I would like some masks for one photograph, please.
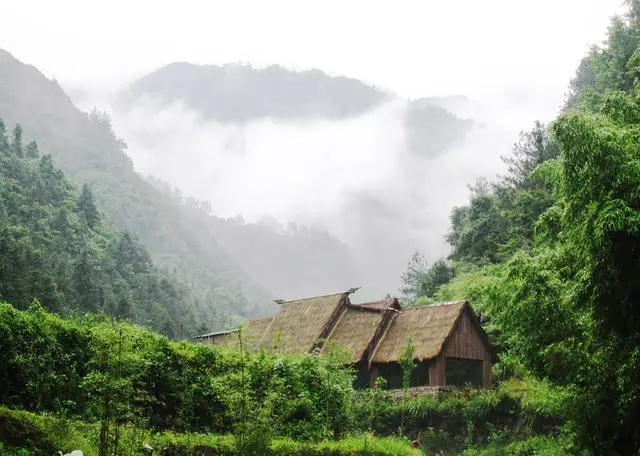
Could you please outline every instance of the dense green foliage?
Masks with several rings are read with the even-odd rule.
[[[639,4],[631,1],[628,18],[614,18],[605,48],[594,48],[583,61],[574,80],[567,108],[547,129],[537,124],[533,131],[523,136],[512,157],[504,159],[509,166],[508,175],[495,184],[482,183],[474,188],[469,205],[453,210],[450,237],[458,277],[417,302],[468,297],[482,314],[496,344],[503,349],[496,372],[498,379],[531,374],[563,387],[573,399],[567,402],[565,412],[573,429],[568,437],[581,449],[591,454],[636,454],[640,449],[640,434],[636,423],[640,420],[640,164],[640,88],[637,81],[637,62],[640,46]],[[527,454],[531,440],[510,443],[509,452],[497,443],[486,451],[468,454]]]
[[[113,428],[126,423],[133,423],[148,429],[200,432],[241,432],[244,425],[254,430],[267,422],[269,432],[274,435],[310,439],[338,436],[346,432],[349,425],[349,403],[352,375],[329,357],[300,356],[283,358],[264,354],[252,355],[223,351],[211,346],[172,341],[151,331],[124,322],[88,317],[78,320],[65,320],[47,312],[36,304],[27,311],[19,311],[7,304],[1,304],[0,312],[0,384],[5,385],[0,391],[0,403],[28,410],[98,421]]]
[[[519,249],[530,249],[534,243],[535,222],[554,202],[553,188],[546,178],[546,175],[532,172],[541,164],[556,157],[559,152],[558,144],[549,136],[545,126],[537,123],[534,129],[521,135],[519,142],[515,145],[513,156],[503,158],[508,167],[508,173],[498,182],[490,184],[485,180],[481,180],[471,188],[472,193],[469,205],[453,209],[451,217],[451,229],[447,238],[452,247],[451,259],[477,264],[485,264],[503,261]]]
[[[12,140],[8,140],[0,130],[0,298],[14,303],[21,308],[26,308],[35,297],[48,309],[59,313],[98,311],[127,318],[153,327],[171,336],[178,336],[181,329],[180,325],[190,321],[182,308],[183,292],[174,278],[155,267],[145,249],[128,233],[121,233],[104,223],[96,207],[91,189],[85,185],[79,193],[60,170],[55,167],[50,156],[38,158],[37,147],[33,142],[27,148],[28,154],[19,153],[21,129],[16,126]]]
[[[453,391],[435,396],[427,395],[412,396],[404,394],[393,401],[391,392],[378,388],[374,388],[357,393],[354,403],[354,418],[361,426],[377,434],[388,435],[399,431],[408,436],[428,454],[458,454],[466,449],[483,447],[499,443],[504,446],[518,440],[534,436],[544,439],[554,439],[561,435],[567,404],[572,397],[567,390],[530,378],[522,380],[511,379],[492,391]],[[565,440],[558,449],[567,452],[572,443]]]

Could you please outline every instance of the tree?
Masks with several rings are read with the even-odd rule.
[[[22,128],[19,123],[15,125],[13,132],[12,142],[11,146],[12,150],[16,155],[21,156],[23,155],[22,134]]]
[[[500,260],[500,246],[508,240],[507,224],[502,215],[500,204],[501,200],[494,194],[472,194],[469,205],[461,207],[454,208],[451,215],[451,227],[446,239],[452,247],[451,258],[455,260],[467,261],[478,264],[493,263]]]
[[[415,252],[410,259],[406,270],[401,277],[402,285],[401,291],[404,296],[411,300],[414,300],[422,294],[421,285],[423,282],[426,275],[426,263],[423,256],[419,252]]]
[[[412,379],[413,375],[416,365],[414,358],[415,347],[413,342],[411,338],[409,338],[404,348],[401,356],[398,362],[401,368],[402,372],[402,387],[404,391],[411,387]]]
[[[416,365],[414,358],[415,347],[411,338],[409,338],[398,361],[401,368],[402,376],[402,381],[403,399],[406,400],[408,395],[408,390],[411,386],[413,375]],[[404,435],[404,425],[405,413],[403,407],[402,412],[401,421],[399,431],[399,435]]]
[[[584,107],[597,112],[602,106],[605,99],[610,92],[618,90],[629,92],[634,88],[639,76],[637,62],[639,54],[638,47],[640,40],[640,23],[637,19],[639,9],[637,0],[632,0],[627,3],[630,9],[626,19],[618,17],[614,17],[610,26],[605,47],[594,46],[591,51],[581,62],[575,76],[570,85],[570,92],[567,102],[567,107],[574,108]]]
[[[0,121],[0,151],[8,151],[9,147],[9,143],[8,139],[6,135],[6,128],[4,123],[1,118]]]
[[[73,278],[76,290],[77,301],[82,304],[82,308],[94,312],[102,309],[102,302],[101,290],[96,280],[99,275],[97,267],[98,262],[95,256],[97,252],[93,251],[89,251],[85,248],[81,253],[79,259],[74,266]]]
[[[519,252],[505,265],[502,277],[487,296],[487,312],[509,357],[513,357],[535,374],[562,386],[569,386],[579,399],[572,403],[569,413],[575,424],[579,443],[594,454],[637,454],[640,449],[640,436],[636,430],[640,417],[640,242],[640,173],[637,168],[640,161],[640,134],[637,127],[640,108],[640,91],[629,94],[612,92],[602,100],[602,108],[596,114],[585,111],[564,114],[553,124],[553,132],[562,148],[560,195],[552,211],[559,214],[560,231],[531,252]]]
[[[426,279],[423,285],[423,288],[425,295],[430,297],[434,295],[438,288],[442,285],[450,282],[453,278],[455,274],[453,267],[444,259],[436,260],[427,271]]]
[[[638,0],[625,0],[625,4],[626,4],[628,8],[628,12],[627,16],[631,22],[636,22],[640,20],[640,1]]]
[[[553,186],[536,174],[536,170],[543,164],[554,160],[559,154],[559,147],[545,126],[537,122],[531,131],[521,133],[519,141],[514,145],[511,156],[501,158],[508,166],[507,172],[498,182],[491,184],[484,179],[479,179],[475,185],[470,187],[471,193],[468,205],[454,208],[450,216],[451,227],[446,239],[452,247],[451,259],[478,264],[495,263],[506,260],[518,250],[531,248],[534,242],[535,226],[538,217],[554,204]]]
[[[406,298],[411,301],[424,296],[431,297],[440,286],[451,281],[454,276],[454,270],[443,258],[436,261],[429,267],[420,253],[415,252],[410,259],[406,272],[401,276],[402,285],[401,291]]]
[[[26,157],[29,158],[34,159],[39,158],[39,152],[37,144],[35,141],[31,141],[26,147]]]
[[[93,194],[90,188],[87,184],[83,184],[78,201],[78,208],[88,226],[92,229],[100,223],[101,219],[94,200]]]
[[[0,299],[9,300],[24,309],[36,296],[47,309],[62,312],[92,312],[100,310],[114,316],[125,316],[163,331],[170,336],[175,336],[183,323],[187,334],[195,332],[195,318],[193,313],[183,311],[184,292],[175,277],[161,271],[153,264],[147,251],[131,237],[103,224],[88,185],[78,191],[47,154],[37,160],[11,153],[0,153],[0,262]],[[34,156],[35,142],[26,147],[26,155]]]
[[[559,155],[559,149],[558,145],[551,137],[545,125],[538,121],[536,121],[532,130],[525,132],[521,132],[518,142],[514,145],[511,156],[503,156],[502,161],[509,167],[506,175],[502,177],[501,184],[509,187],[520,188],[531,185],[530,178],[531,174],[538,165]]]

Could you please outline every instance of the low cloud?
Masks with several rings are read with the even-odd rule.
[[[448,217],[452,207],[465,203],[468,194],[467,185],[480,176],[491,176],[502,169],[499,157],[509,151],[518,131],[493,117],[482,117],[483,108],[463,98],[438,102],[461,116],[477,116],[449,149],[430,158],[414,153],[407,147],[405,119],[408,102],[395,98],[362,115],[341,120],[280,121],[266,118],[239,125],[207,120],[183,104],[161,105],[147,98],[119,110],[111,109],[115,131],[128,143],[128,152],[140,173],[157,177],[180,189],[184,194],[210,203],[214,215],[221,217],[241,216],[248,222],[275,220],[284,227],[291,223],[324,230],[346,244],[357,272],[336,282],[335,290],[342,289],[345,284],[362,285],[361,298],[373,298],[398,291],[400,276],[411,253],[418,250],[431,260],[447,255],[448,248],[444,239],[449,223]],[[294,264],[274,263],[274,268],[300,268],[305,258]],[[307,294],[318,293],[310,285]]]

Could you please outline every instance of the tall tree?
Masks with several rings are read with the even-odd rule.
[[[508,166],[507,174],[503,176],[501,184],[510,187],[520,188],[531,185],[530,177],[535,168],[542,163],[558,156],[560,152],[558,145],[551,137],[545,125],[538,121],[536,121],[533,128],[529,131],[521,132],[519,140],[514,146],[511,155],[502,157],[503,162]]]
[[[26,157],[33,159],[39,158],[39,152],[37,144],[35,141],[31,141],[26,147]]]
[[[12,150],[16,155],[21,156],[23,155],[22,134],[22,127],[17,123],[13,130],[12,142],[11,147],[12,145]]]
[[[6,128],[4,123],[2,119],[0,119],[0,151],[8,151],[9,147],[9,142],[6,133]]]
[[[93,229],[97,225],[99,224],[101,220],[100,215],[96,206],[92,191],[88,185],[84,184],[82,187],[78,202],[78,208],[88,226]]]
[[[436,261],[429,267],[421,253],[415,252],[410,259],[406,270],[401,277],[402,285],[401,291],[407,300],[414,301],[420,297],[431,297],[437,291],[438,287],[451,281],[454,276],[454,270],[443,258]]]

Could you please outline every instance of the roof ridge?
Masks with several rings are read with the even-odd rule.
[[[228,334],[240,331],[239,330],[238,328],[233,328],[235,329],[230,329],[226,330],[216,331],[204,334],[193,336],[192,335],[191,339],[195,339],[204,338],[215,336],[227,334]]]
[[[406,307],[401,310],[403,311],[418,310],[426,308],[440,307],[464,304],[468,304],[468,300],[460,300],[456,301],[453,301],[437,303],[429,304],[406,308]]]
[[[351,303],[347,305],[348,308],[359,311],[381,313],[389,309],[394,309],[391,306],[383,308],[367,307],[359,304],[355,304]]]
[[[348,293],[346,292],[338,292],[336,293],[332,293],[324,295],[311,296],[293,299],[285,300],[284,300],[279,304],[284,304],[293,302],[310,300],[313,299],[324,298],[328,297],[344,295]]]
[[[396,314],[389,315],[387,323],[382,330],[381,334],[377,341],[377,342],[369,356],[369,364],[370,366],[373,362],[377,352],[382,346],[387,335],[391,327],[395,322],[398,316],[397,312]],[[384,325],[385,321],[381,321],[380,325]]]

